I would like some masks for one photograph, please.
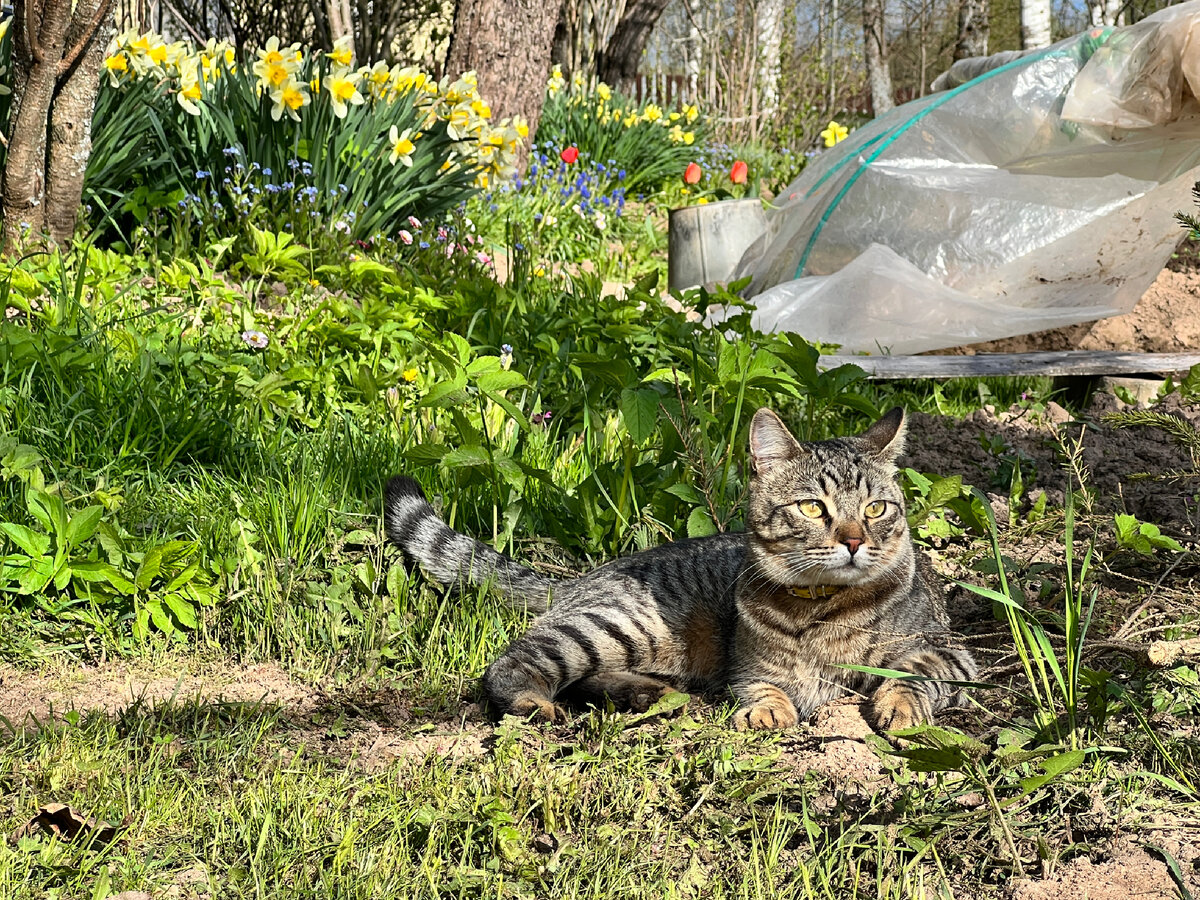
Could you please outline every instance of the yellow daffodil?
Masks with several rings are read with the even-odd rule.
[[[602,81],[596,86],[596,94],[602,102],[607,102],[611,99],[612,93],[610,87]]]
[[[642,116],[643,121],[651,123],[655,122],[661,119],[663,114],[661,108],[652,103],[646,105],[643,111]]]
[[[199,75],[199,62],[198,58],[194,58],[181,69],[179,85],[176,98],[182,108],[191,115],[200,115],[200,110],[198,102],[202,97]]]
[[[129,67],[128,59],[123,51],[119,51],[115,54],[107,57],[104,61],[104,66],[108,74],[110,83],[114,87],[120,84],[119,76],[128,73]]]
[[[482,119],[490,119],[492,114],[491,107],[481,99],[476,98],[470,105],[473,112]]]
[[[389,132],[389,139],[391,146],[389,162],[393,165],[399,162],[408,167],[413,165],[411,155],[415,148],[414,141],[410,139],[411,129],[406,129],[400,133],[396,125],[391,125]]]
[[[830,121],[829,125],[820,134],[826,147],[832,147],[847,137],[849,132],[847,127],[839,124],[835,121]]]
[[[669,121],[673,123],[677,122],[681,117],[681,113],[677,112],[671,112],[668,117]]]
[[[323,83],[323,88],[329,92],[331,105],[335,115],[340,119],[347,115],[349,105],[362,105],[365,101],[357,86],[360,74],[339,67],[332,70]]]
[[[332,60],[338,65],[344,67],[350,67],[353,63],[354,55],[351,36],[345,36],[336,40],[332,51],[325,55]]]
[[[688,124],[692,123],[699,117],[699,109],[694,105],[687,105],[682,110]]]
[[[446,119],[448,136],[455,141],[463,140],[469,135],[472,124],[472,116],[469,106],[458,106],[451,110]]]
[[[300,121],[299,110],[311,102],[311,96],[306,85],[293,79],[289,79],[270,94],[273,104],[271,112],[272,120],[279,121],[285,113],[294,121]]]

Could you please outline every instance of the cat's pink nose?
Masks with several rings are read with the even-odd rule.
[[[858,539],[849,538],[842,541],[848,548],[852,557],[864,541]]]

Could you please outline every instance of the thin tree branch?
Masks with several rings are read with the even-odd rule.
[[[36,64],[40,64],[43,60],[43,54],[38,39],[33,20],[34,14],[31,1],[26,0],[25,5],[25,22],[26,42],[28,46],[32,60]]]

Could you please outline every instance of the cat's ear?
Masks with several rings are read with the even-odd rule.
[[[792,435],[777,414],[764,406],[756,412],[751,422],[749,440],[749,453],[752,472],[757,475],[762,473],[776,463],[799,456],[802,452],[801,446]]]
[[[905,413],[902,407],[897,406],[890,410],[859,436],[860,440],[865,443],[870,454],[892,463],[904,451],[907,426]]]

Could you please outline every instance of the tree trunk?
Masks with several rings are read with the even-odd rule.
[[[453,78],[472,69],[477,73],[479,94],[491,105],[495,119],[519,115],[528,124],[530,135],[535,134],[543,104],[555,27],[560,7],[556,4],[529,0],[460,0],[456,13],[453,35],[446,62],[446,73]],[[517,160],[518,168],[523,167],[524,158]]]
[[[84,186],[84,178],[91,151],[91,129],[104,55],[114,27],[111,15],[104,15],[109,4],[104,0],[79,0],[66,41],[66,47],[81,46],[75,65],[70,67],[61,80],[52,107],[49,132],[46,205],[46,226],[53,241],[60,244],[68,242],[74,233]],[[98,28],[92,29],[93,22],[101,22]]]
[[[1022,46],[1023,50],[1047,47],[1051,44],[1051,11],[1050,0],[1021,0],[1020,9],[1020,17]]]
[[[1123,12],[1123,0],[1088,0],[1091,26],[1098,27],[1123,24],[1124,17]]]
[[[38,241],[45,230],[45,180],[47,124],[57,79],[57,68],[63,56],[66,34],[71,18],[71,0],[17,0],[14,8],[13,65],[14,104],[10,119],[9,145],[3,181],[3,249],[11,251],[22,243],[26,234]]]
[[[68,241],[74,229],[90,147],[90,127],[106,40],[96,40],[96,33],[111,15],[111,0],[82,0],[73,12],[71,0],[17,0],[14,11],[13,80],[14,103],[11,111],[8,154],[2,184],[3,237],[0,248],[9,253],[19,252],[26,240],[40,241],[48,231],[54,241]]]
[[[989,22],[988,0],[960,0],[958,15],[958,36],[954,53],[954,60],[983,56],[988,54]]]
[[[865,45],[865,55],[873,112],[875,116],[881,115],[894,107],[892,83],[888,63],[885,29],[884,0],[863,0],[863,22]]]
[[[781,58],[785,7],[784,0],[759,0],[755,11],[759,50],[758,67],[758,84],[761,100],[759,111],[760,117],[765,120],[772,119],[776,116],[779,106],[779,87],[781,76]]]
[[[600,79],[624,94],[632,95],[636,82],[639,67],[649,36],[668,4],[669,0],[632,0],[600,56],[598,71]]]

